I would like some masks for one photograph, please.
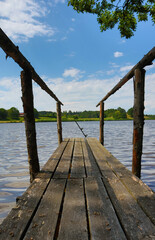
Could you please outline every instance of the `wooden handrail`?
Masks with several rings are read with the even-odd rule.
[[[0,27],[0,46],[6,54],[6,58],[9,57],[11,57],[23,70],[27,71],[27,70],[31,71],[32,77],[33,80],[45,91],[53,98],[62,105],[63,105],[59,99],[57,97],[48,87],[45,83],[36,72],[30,63],[22,54],[19,50],[19,47],[14,45],[14,44],[3,31]]]
[[[143,69],[145,66],[152,65],[152,61],[155,59],[155,47],[153,47],[137,64],[125,75],[111,91],[107,93],[107,95],[103,98],[102,99],[96,106],[97,108],[100,104],[100,102],[102,102],[106,100],[119,89],[129,80],[134,76],[134,73],[135,69]]]

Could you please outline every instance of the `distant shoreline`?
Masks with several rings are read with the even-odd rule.
[[[62,122],[71,122],[78,121],[76,122],[91,121],[99,121],[99,118],[80,118],[78,119],[62,119]],[[3,121],[5,120],[0,120],[0,123],[23,123],[24,121],[24,119],[20,119],[18,120],[9,120]],[[57,122],[57,119],[49,119],[51,118],[47,119],[39,118],[40,119],[35,119],[35,122]],[[105,118],[104,121],[132,121],[133,119],[134,118],[126,119],[118,119],[120,120],[109,118]],[[145,117],[145,120],[155,120],[155,119],[149,118],[150,117]]]

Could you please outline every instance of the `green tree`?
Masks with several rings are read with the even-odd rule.
[[[0,120],[5,120],[7,117],[7,110],[3,109],[5,108],[0,108]]]
[[[124,37],[129,38],[134,35],[134,31],[136,31],[137,23],[137,21],[147,21],[148,19],[149,14],[151,18],[153,23],[155,23],[155,1],[153,0],[125,0],[123,1],[117,0],[68,0],[68,5],[72,5],[74,10],[75,10],[79,13],[80,12],[85,13],[83,12],[95,14],[97,15],[97,19],[100,26],[101,31],[105,31],[108,29],[112,29],[115,27],[116,23],[121,34],[121,37]]]
[[[120,108],[117,108],[113,114],[114,119],[118,120],[121,119],[126,119],[127,115],[126,116],[126,111],[123,109],[119,107]]]
[[[125,109],[124,109],[120,107],[118,109],[117,107],[117,112],[118,110],[121,114],[121,118],[126,119],[127,117],[127,115]]]
[[[8,115],[8,118],[11,119],[19,119],[19,110],[17,108],[13,107],[11,108],[7,111]]]
[[[73,115],[73,119],[76,120],[78,119],[78,116],[77,115]]]
[[[127,114],[132,117],[133,117],[133,107],[129,109],[128,108]]]

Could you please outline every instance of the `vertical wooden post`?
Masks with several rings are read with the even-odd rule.
[[[24,111],[25,127],[27,144],[28,156],[29,167],[30,177],[30,182],[32,182],[37,174],[40,170],[39,162],[38,157],[37,148],[36,137],[35,122],[34,113],[33,98],[32,81],[31,72],[29,71],[22,71],[21,74],[21,79],[22,95],[23,107]]]
[[[100,136],[99,140],[102,145],[104,145],[104,102],[102,102],[104,101],[100,102]]]
[[[58,145],[59,143],[59,146],[62,141],[62,129],[61,114],[61,106],[60,102],[58,102],[56,103],[57,111],[57,124],[58,138]]]
[[[141,159],[143,143],[143,136],[144,116],[144,95],[145,75],[145,70],[143,69],[136,69],[134,73],[134,107],[133,114],[134,118],[133,122],[134,126],[133,133],[133,150],[132,169],[132,173],[136,175],[136,176],[140,178],[141,176]]]

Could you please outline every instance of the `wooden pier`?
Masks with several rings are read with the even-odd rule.
[[[60,239],[65,240],[79,240],[92,239],[96,240],[107,239],[115,239],[119,240],[124,239],[155,239],[155,193],[138,178],[134,175],[98,142],[96,138],[77,139],[65,139],[50,158],[41,171],[24,194],[17,199],[17,205],[11,211],[0,227],[0,239],[3,240],[15,239],[34,240]]]

